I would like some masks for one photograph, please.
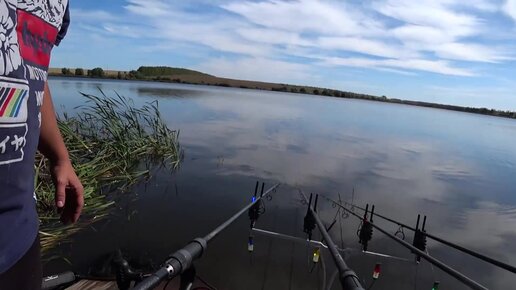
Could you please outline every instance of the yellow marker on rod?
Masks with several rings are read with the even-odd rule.
[[[316,248],[314,248],[313,253],[313,261],[314,263],[318,263],[319,262],[320,254],[320,248],[318,247]]]

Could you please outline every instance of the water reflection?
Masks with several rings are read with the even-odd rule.
[[[138,87],[136,91],[140,95],[150,95],[155,97],[176,98],[191,98],[197,96],[202,96],[204,93],[201,91],[183,89],[171,88],[166,88],[146,87]]]
[[[355,187],[355,201],[360,204],[374,203],[378,211],[408,223],[415,223],[417,214],[428,215],[427,229],[431,232],[512,264],[516,264],[516,197],[513,193],[516,185],[516,148],[515,121],[511,120],[429,109],[361,101],[247,90],[141,82],[98,82],[73,80],[82,84],[84,91],[95,93],[97,82],[106,90],[114,91],[134,99],[136,103],[159,99],[161,112],[171,126],[181,130],[181,141],[187,155],[180,171],[173,175],[159,171],[147,185],[136,190],[139,194],[137,201],[124,200],[110,221],[98,225],[97,232],[87,230],[75,238],[73,247],[60,249],[80,269],[86,269],[94,258],[108,253],[117,247],[123,247],[136,257],[149,257],[155,262],[194,237],[203,234],[245,203],[256,179],[283,183],[280,192],[267,206],[267,214],[260,219],[260,227],[301,236],[303,210],[296,188],[337,196],[338,192],[348,201]],[[221,289],[315,289],[320,283],[320,273],[308,274],[307,253],[305,247],[287,242],[260,238],[252,262],[245,248],[248,224],[245,218],[218,239],[211,247],[208,256],[199,265],[199,271]],[[467,289],[453,279],[423,263],[416,273],[415,266],[369,257],[358,256],[350,259],[350,263],[363,278],[368,279],[375,263],[379,260],[386,266],[377,289],[414,289],[414,282],[418,280],[418,289],[428,289],[434,280],[441,280],[443,289]],[[493,268],[473,258],[467,258],[439,244],[429,243],[429,252],[493,289],[509,289],[516,281],[515,276]],[[81,102],[81,98],[69,98],[75,93],[59,79],[50,80],[57,103],[68,107]],[[376,232],[370,248],[410,258],[409,253]],[[343,222],[344,243],[357,247],[356,222],[349,219]],[[321,213],[330,222],[336,211],[328,204],[321,204]],[[65,266],[49,264],[46,271]],[[226,267],[228,275],[219,273],[222,266]],[[341,236],[337,228],[331,233],[336,237]],[[128,221],[127,212],[134,213]]]

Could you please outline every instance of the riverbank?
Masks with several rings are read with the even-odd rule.
[[[102,70],[101,68],[96,68],[85,72],[81,69],[77,69],[73,73],[71,69],[61,68],[52,68],[48,71],[51,76],[68,77],[83,77],[118,80],[137,80],[198,85],[205,85],[227,87],[296,93],[327,96],[339,98],[356,99],[399,104],[440,109],[493,116],[516,119],[516,111],[505,111],[486,108],[468,107],[427,102],[406,100],[395,98],[389,98],[385,96],[375,96],[325,88],[285,84],[222,78],[189,69],[166,67],[141,67],[138,70],[128,71]],[[82,74],[75,73],[82,71]]]

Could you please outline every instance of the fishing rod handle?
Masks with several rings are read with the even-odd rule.
[[[154,273],[150,276],[146,278],[141,282],[136,285],[133,289],[136,290],[148,290],[155,289],[159,284],[170,276],[174,271],[173,267],[169,265],[169,267],[164,267],[160,269]]]
[[[76,275],[72,272],[69,271],[67,272],[56,275],[45,277],[43,278],[42,285],[42,290],[47,290],[73,282],[76,280]]]
[[[361,285],[358,277],[355,272],[349,269],[345,271],[339,275],[340,281],[342,285],[342,289],[345,290],[364,290],[364,289]]]
[[[207,243],[205,239],[201,238],[197,238],[189,243],[184,247],[176,252],[166,261],[164,266],[135,286],[134,290],[147,290],[154,289],[163,281],[167,279],[172,279],[190,268],[193,262],[201,256],[207,247]]]

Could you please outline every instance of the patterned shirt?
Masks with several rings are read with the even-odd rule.
[[[52,47],[58,44],[66,33],[69,23],[68,0],[0,0],[0,273],[5,272],[23,256],[33,243],[37,234],[39,223],[37,215],[34,188],[34,163],[39,137],[41,122],[40,108],[42,104],[45,85]]]

